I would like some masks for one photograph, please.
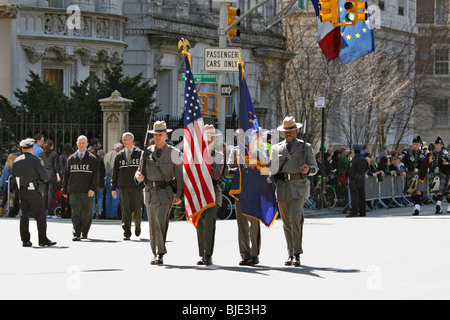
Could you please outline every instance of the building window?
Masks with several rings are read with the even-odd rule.
[[[385,9],[385,1],[379,1],[378,3],[379,9],[384,11]]]
[[[64,9],[68,7],[68,1],[66,0],[48,0],[48,6],[54,8],[64,8]]]
[[[435,99],[434,102],[433,124],[434,126],[438,126],[440,127],[444,126],[447,127],[448,125],[448,114],[449,100],[447,99]]]
[[[45,69],[44,67],[43,72],[43,81],[48,83],[53,86],[59,89],[64,90],[64,70],[62,69]]]
[[[449,50],[447,49],[438,49],[434,51],[434,59],[435,75],[448,75],[449,73]]]
[[[405,12],[406,2],[405,0],[398,0],[398,15],[403,16],[404,16]]]
[[[445,25],[449,22],[450,12],[450,0],[436,0],[436,15],[435,13],[436,20],[436,24],[439,25]]]

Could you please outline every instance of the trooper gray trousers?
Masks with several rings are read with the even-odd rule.
[[[197,235],[199,251],[199,256],[205,258],[213,255],[215,235],[216,225],[217,210],[218,206],[214,206],[209,208],[202,213],[200,218],[197,223]]]
[[[283,223],[283,227],[287,245],[289,257],[295,254],[303,254],[302,245],[302,241],[304,218],[303,214],[304,204],[307,198],[301,197],[303,198],[292,199],[285,201],[278,201],[279,210]]]
[[[169,217],[172,205],[173,204],[162,204],[157,206],[151,205],[146,205],[147,213],[149,222],[150,234],[150,241],[151,249],[154,255],[163,255],[167,253],[166,244],[165,246],[166,241],[168,228],[169,224]]]
[[[260,223],[258,220],[243,215],[241,207],[239,201],[235,201],[236,209],[236,218],[238,226],[238,241],[240,254],[242,259],[250,259],[253,257],[258,257],[260,253],[261,241]]]

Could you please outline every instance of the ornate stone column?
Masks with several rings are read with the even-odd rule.
[[[8,99],[11,99],[11,41],[12,23],[11,19],[15,19],[19,9],[17,5],[13,4],[5,3],[5,1],[0,1],[0,39],[2,39],[2,44],[0,47],[0,94],[4,96]]]
[[[109,98],[100,99],[99,101],[103,114],[103,144],[106,152],[112,150],[115,143],[120,141],[123,133],[128,131],[129,119],[129,112],[134,101],[129,99],[123,98],[116,89]]]

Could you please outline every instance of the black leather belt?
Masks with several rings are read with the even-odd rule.
[[[153,181],[147,180],[147,184],[158,190],[159,189],[163,189],[169,186],[169,183],[165,181]]]
[[[287,173],[280,173],[280,172],[276,174],[275,177],[277,180],[286,181],[287,181],[295,179],[301,179],[306,178],[304,177],[306,176],[301,173],[295,173],[291,174]]]

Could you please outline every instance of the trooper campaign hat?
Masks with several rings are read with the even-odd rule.
[[[283,131],[281,132],[296,130],[300,129],[302,126],[302,124],[300,123],[296,123],[295,118],[292,116],[288,116],[284,118],[283,123],[283,124],[276,129],[279,131]]]
[[[22,140],[19,145],[20,147],[24,149],[28,149],[34,146],[35,142],[35,140],[31,138],[27,138],[27,139]]]
[[[157,134],[162,133],[168,133],[174,131],[171,129],[167,129],[167,125],[166,125],[165,121],[156,121],[153,126],[153,130],[148,130],[149,133]]]
[[[209,124],[205,125],[205,130],[207,135],[210,136],[220,136],[220,133],[216,133],[216,130],[212,124]]]

